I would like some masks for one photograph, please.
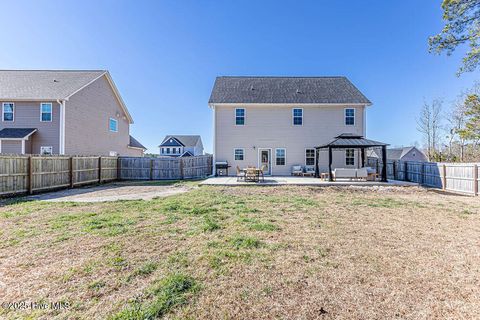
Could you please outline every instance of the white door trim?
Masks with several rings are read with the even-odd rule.
[[[269,151],[269,173],[265,173],[265,175],[273,175],[272,157],[272,148],[257,148],[257,165],[260,169],[261,165],[261,161],[260,154],[262,150],[266,150]]]

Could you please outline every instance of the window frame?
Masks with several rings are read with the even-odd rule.
[[[286,148],[275,148],[275,166],[285,166],[287,165],[287,161]],[[284,151],[284,155],[283,157],[284,163],[282,164],[278,164],[278,159],[280,159],[277,154],[277,150],[278,152],[279,150],[283,150]]]
[[[314,148],[305,148],[305,166],[315,166],[316,162],[316,149]],[[313,164],[307,164],[307,150],[313,150],[314,154],[313,152]]]
[[[245,159],[245,149],[243,148],[234,148],[234,154],[233,152],[234,157],[234,161],[244,161]],[[237,154],[237,150],[238,150],[242,151],[242,155],[241,153],[242,159],[237,159]]]
[[[347,126],[355,126],[356,122],[356,109],[351,107],[347,107],[349,108],[344,108],[344,125]],[[348,116],[348,118],[353,118],[353,124],[348,124],[347,121],[347,110],[353,110],[353,116]]]
[[[14,122],[15,120],[15,103],[13,102],[3,102],[2,105],[2,122]],[[5,106],[8,105],[12,105],[12,120],[5,120]]]
[[[53,146],[40,146],[40,155],[53,155]],[[43,149],[46,149],[44,148],[48,148],[50,149],[50,153],[44,153]]]
[[[53,118],[53,104],[49,102],[41,102],[40,105],[40,122],[52,122]],[[43,120],[42,116],[44,113],[43,111],[42,108],[44,105],[49,105],[50,107],[50,113],[49,111],[50,116],[50,120]],[[47,113],[45,113],[45,114],[49,114]]]
[[[109,120],[108,125],[110,133],[111,132],[117,133],[118,131],[118,120],[110,117]],[[111,126],[111,122],[112,120],[116,123],[116,127],[115,130],[112,130]]]
[[[299,108],[295,107],[296,108],[292,108],[292,126],[303,126],[304,113],[304,109],[303,108]],[[301,110],[301,114],[300,118],[301,120],[301,124],[295,124],[295,118],[296,118],[295,114],[295,110]],[[298,116],[297,117],[298,119]]]
[[[235,108],[234,113],[234,118],[235,126],[245,126],[246,124],[246,108]],[[243,124],[238,124],[237,121],[237,117],[241,118],[242,116],[237,116],[237,110],[243,110],[243,120]]]
[[[355,166],[355,149],[351,148],[346,148],[345,151],[345,165],[348,166]],[[349,151],[353,151],[351,152],[353,153],[351,157],[347,155]],[[353,161],[353,163],[349,164],[348,161],[350,159],[354,160]]]

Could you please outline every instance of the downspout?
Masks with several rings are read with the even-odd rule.
[[[66,100],[63,100],[57,99],[57,103],[59,104],[60,108],[59,130],[59,154],[63,155],[64,153],[65,155],[65,106]]]

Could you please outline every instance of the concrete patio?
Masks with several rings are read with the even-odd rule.
[[[237,181],[236,176],[225,176],[221,177],[212,177],[207,179],[200,183],[200,185],[236,186],[257,185],[261,186],[284,185],[316,186],[419,186],[415,183],[395,180],[389,180],[388,182],[374,181],[366,181],[344,180],[331,182],[317,178],[311,177],[283,176],[279,176],[265,177],[265,181],[255,182],[251,182]]]

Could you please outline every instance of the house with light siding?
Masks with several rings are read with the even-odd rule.
[[[366,136],[366,111],[371,102],[345,77],[276,77],[221,76],[216,78],[208,104],[213,112],[213,132],[214,163],[226,163],[233,168],[245,168],[249,166],[264,167],[266,175],[291,175],[293,166],[315,166],[317,158],[315,147],[327,144],[336,137],[346,134],[357,136]],[[337,168],[359,168],[361,159],[359,149],[334,149],[332,157],[332,167]],[[329,172],[329,158],[327,150],[320,150],[318,154],[318,165],[320,172]],[[235,175],[235,170],[229,170],[229,175]]]
[[[414,146],[408,146],[410,147],[388,148],[387,151],[387,159],[394,161],[407,161],[426,162],[429,160],[421,150]],[[369,157],[381,159],[381,154],[375,150],[371,150],[368,155]]]
[[[198,156],[204,154],[204,150],[202,140],[199,135],[167,135],[159,146],[159,153],[161,157],[179,157]]]
[[[130,135],[130,126],[133,120],[116,86],[107,70],[0,70],[0,104],[2,108],[0,127],[0,153],[19,154],[121,155],[142,156],[146,148]]]

